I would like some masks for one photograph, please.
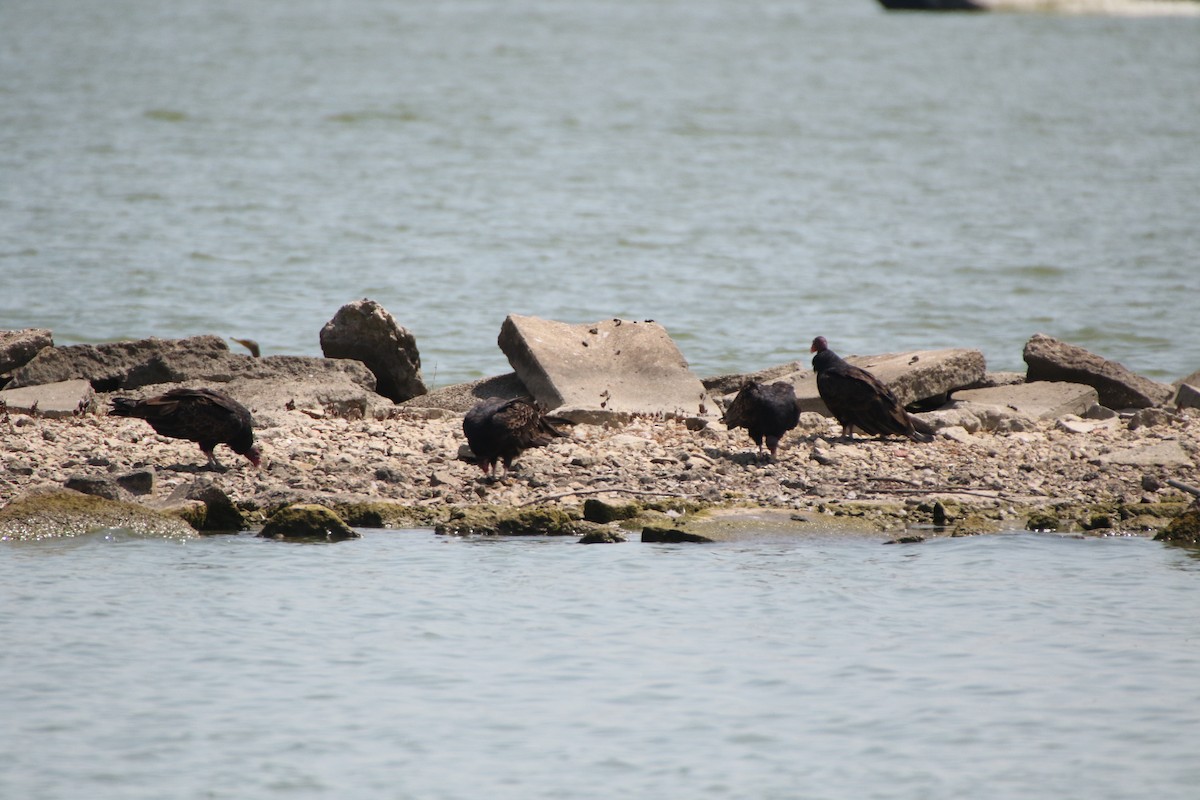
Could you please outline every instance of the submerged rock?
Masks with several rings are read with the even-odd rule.
[[[347,524],[336,512],[328,507],[311,503],[299,503],[294,505],[285,506],[272,515],[258,535],[266,539],[294,539],[310,541],[337,542],[349,539],[361,539],[361,535]]]
[[[340,541],[348,539],[361,538],[360,534],[350,528],[340,516],[330,508],[316,504],[294,504],[281,509],[271,517],[258,535],[264,538],[328,541]]]
[[[475,506],[454,510],[447,521],[438,524],[435,529],[438,534],[461,535],[479,534],[486,535],[534,536],[575,535],[580,534],[580,527],[572,516],[564,509],[542,506],[527,508],[509,508],[497,506]]]
[[[1196,545],[1200,543],[1200,501],[1197,501],[1176,517],[1160,532],[1154,537],[1155,541],[1166,541],[1178,544]]]

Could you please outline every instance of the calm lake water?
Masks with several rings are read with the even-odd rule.
[[[506,313],[526,313],[579,323],[617,316],[664,322],[700,375],[752,369],[803,357],[817,332],[845,354],[946,346],[978,346],[995,369],[1022,369],[1022,344],[1037,331],[1074,341],[1162,380],[1200,370],[1200,337],[1194,336],[1200,221],[1200,17],[885,14],[873,0],[444,0],[440,2],[284,0],[165,3],[149,0],[6,0],[0,8],[0,327],[49,326],[60,344],[203,333],[255,338],[267,353],[318,354],[318,330],[344,302],[370,295],[417,335],[428,383],[440,385],[509,371],[494,341]]]
[[[364,531],[364,539],[331,546],[283,544],[242,535],[176,542],[100,534],[73,540],[0,545],[0,708],[6,745],[0,753],[0,796],[27,800],[247,798],[798,798],[939,800],[1055,798],[1193,800],[1200,779],[1194,744],[1200,731],[1200,622],[1195,613],[1200,564],[1195,554],[1142,539],[1078,539],[1016,533],[887,547],[874,537],[765,538],[709,546],[627,544],[585,547],[569,539],[458,539],[421,531]]]
[[[1200,251],[1200,20],[1020,15],[887,15],[871,0],[440,0],[280,0],[165,3],[142,0],[5,0],[0,6],[0,327],[51,326],[59,344],[206,333],[258,339],[267,353],[318,354],[318,330],[344,302],[370,295],[418,335],[427,381],[436,386],[509,371],[494,340],[508,312],[582,322],[618,316],[664,322],[699,374],[753,369],[801,357],[817,332],[846,354],[941,346],[978,346],[995,369],[1020,369],[1023,342],[1037,331],[1080,343],[1154,377],[1171,380],[1199,368],[1197,255]],[[440,538],[426,531],[374,532],[338,546],[288,546],[244,536],[173,542],[108,535],[0,547],[0,797],[34,800],[244,798],[903,798],[1188,798],[1200,784],[1194,744],[1200,734],[1200,626],[1194,610],[1200,563],[1191,553],[1138,539],[1084,540],[1020,534],[885,547],[875,538],[758,539],[704,547]]]

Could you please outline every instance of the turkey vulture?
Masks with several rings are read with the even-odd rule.
[[[568,436],[554,424],[571,424],[568,420],[556,417],[548,417],[538,405],[526,398],[507,399],[494,397],[480,401],[466,413],[463,422],[463,430],[471,450],[475,455],[478,463],[485,474],[490,470],[495,474],[496,462],[502,460],[506,473],[511,469],[513,460],[528,448],[546,446],[553,438]]]
[[[261,452],[254,442],[252,417],[246,408],[225,394],[206,388],[175,388],[161,395],[142,400],[118,397],[113,399],[110,413],[115,416],[134,417],[146,420],[157,433],[172,438],[184,439],[197,442],[208,459],[208,467],[218,470],[225,470],[212,452],[218,444],[225,443],[236,453],[244,456],[256,467],[260,465]]]
[[[906,436],[915,441],[927,442],[932,440],[931,431],[924,422],[917,420],[907,413],[893,392],[881,381],[864,369],[849,364],[829,348],[825,337],[819,336],[812,341],[811,352],[815,353],[812,360],[820,397],[843,428],[843,435],[853,440],[853,430],[856,426],[866,433],[881,436],[892,434]]]
[[[723,422],[731,429],[740,427],[748,430],[750,436],[758,446],[758,454],[762,457],[764,440],[770,457],[774,457],[781,438],[798,424],[800,413],[793,385],[784,381],[766,384],[751,379],[743,385],[723,416]]]

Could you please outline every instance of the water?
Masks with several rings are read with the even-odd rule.
[[[751,369],[801,358],[817,332],[846,354],[941,346],[978,346],[995,369],[1022,369],[1022,344],[1037,331],[1074,341],[1162,380],[1200,369],[1200,339],[1192,335],[1200,233],[1199,17],[885,14],[872,0],[665,0],[648,4],[610,0],[447,0],[435,4],[382,0],[161,3],[145,0],[6,0],[0,11],[0,327],[49,326],[60,344],[207,333],[258,339],[266,353],[318,354],[318,331],[341,304],[366,295],[378,300],[417,335],[428,383],[441,385],[509,371],[494,341],[506,313],[526,313],[580,323],[617,316],[663,322],[700,375]]]
[[[333,546],[290,545],[241,536],[174,542],[109,535],[0,546],[0,661],[5,748],[0,757],[0,796],[38,800],[173,798],[896,798],[1194,798],[1200,772],[1193,755],[1200,724],[1200,625],[1193,611],[1200,564],[1192,553],[1140,539],[1073,539],[1030,534],[935,540],[916,546],[884,546],[873,537],[764,538],[710,546],[619,545],[580,547],[571,540],[456,539],[421,531],[364,531],[365,539]]]

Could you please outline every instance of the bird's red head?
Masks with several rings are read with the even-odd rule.
[[[826,338],[823,336],[817,336],[813,341],[809,352],[817,353],[825,351],[828,349],[828,344]]]
[[[256,444],[243,454],[255,467],[261,467],[261,450]]]

